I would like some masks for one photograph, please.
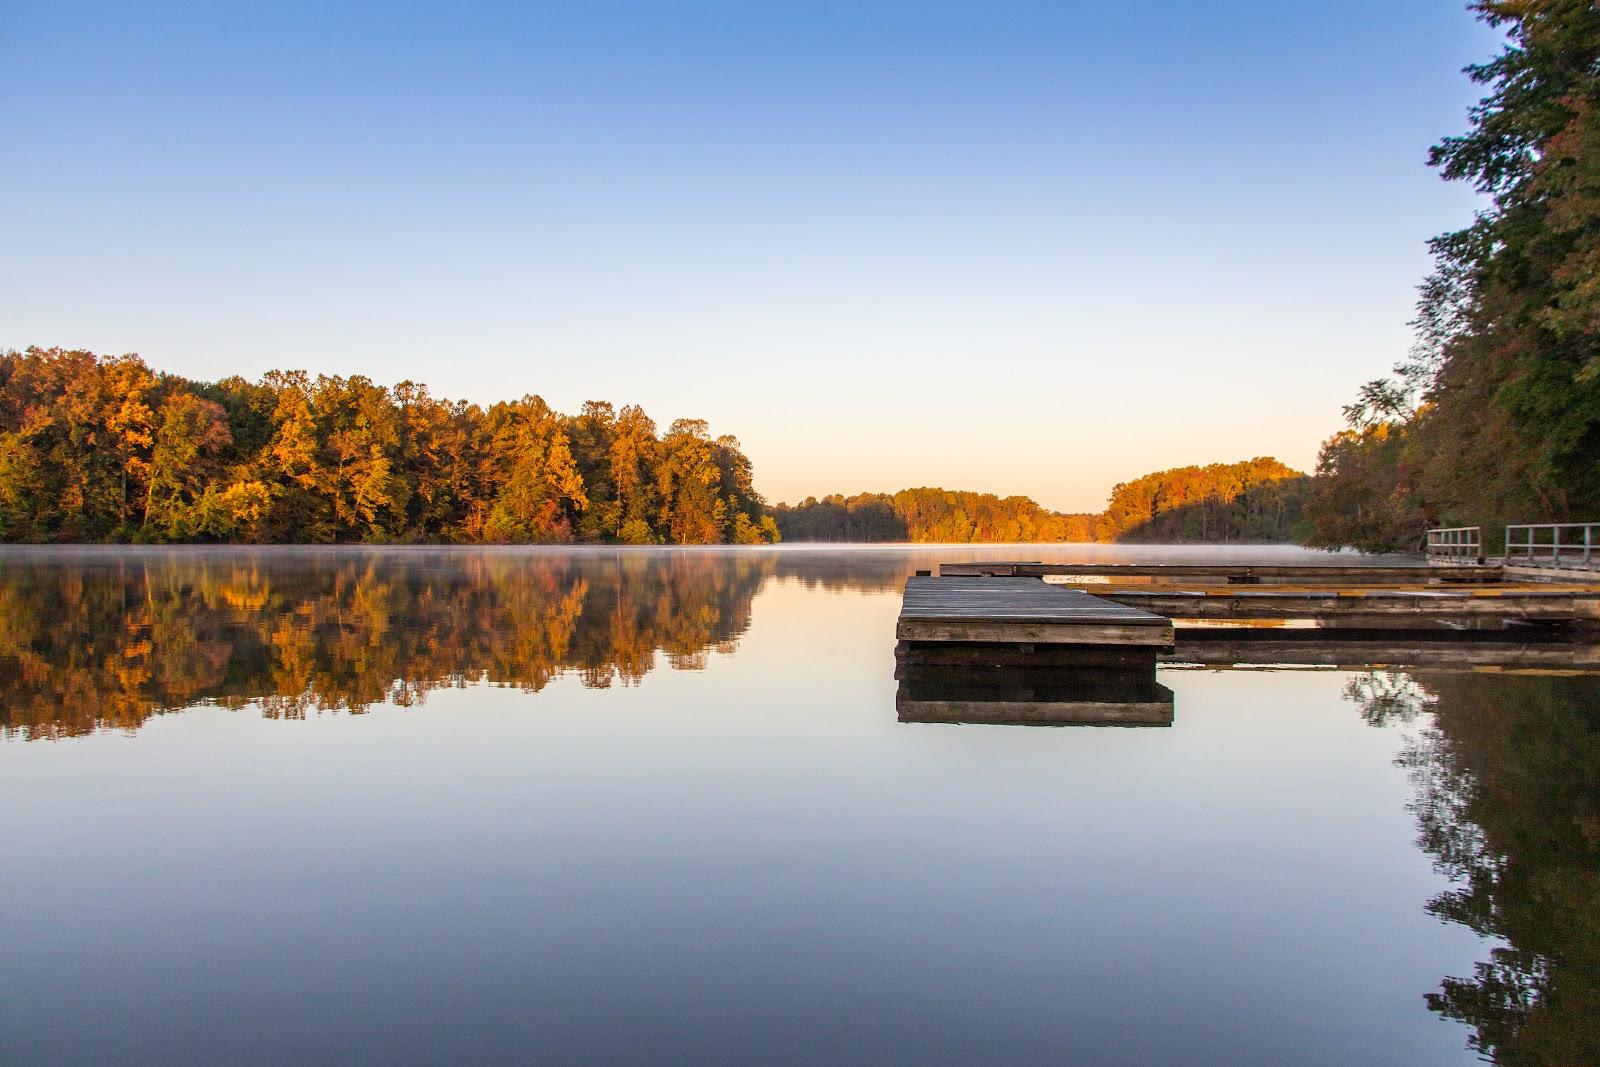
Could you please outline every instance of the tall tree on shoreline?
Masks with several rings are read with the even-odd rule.
[[[1445,179],[1471,182],[1491,203],[1469,226],[1431,241],[1437,268],[1420,289],[1417,348],[1392,381],[1369,384],[1366,395],[1412,399],[1359,426],[1373,404],[1354,404],[1353,430],[1367,440],[1339,434],[1326,445],[1313,513],[1346,521],[1317,523],[1316,541],[1409,548],[1429,522],[1482,524],[1589,519],[1600,516],[1600,258],[1600,8],[1588,0],[1480,0],[1471,7],[1487,24],[1506,31],[1507,45],[1499,55],[1466,71],[1488,94],[1471,110],[1469,131],[1440,141],[1429,158]],[[1394,478],[1387,509],[1374,510],[1353,529],[1334,501],[1380,467]]]

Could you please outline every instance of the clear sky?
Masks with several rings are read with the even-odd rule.
[[[1047,3],[714,3],[109,5],[1,0],[0,347],[56,345],[141,354],[156,367],[203,379],[284,368],[428,382],[438,394],[487,401],[534,392],[567,412],[591,398],[640,403],[661,423],[694,415],[741,439],[771,500],[928,484],[1026,494],[1056,508],[1097,511],[1112,483],[1161,467],[1269,454],[1307,468],[1356,387],[1404,356],[1415,285],[1428,270],[1426,238],[1469,220],[1475,198],[1425,168],[1427,146],[1464,126],[1475,91],[1458,70],[1498,44],[1455,0]]]

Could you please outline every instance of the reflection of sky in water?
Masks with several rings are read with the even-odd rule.
[[[1470,975],[1492,944],[1423,910],[1447,885],[1417,844],[1416,777],[1393,765],[1434,716],[1366,714],[1347,691],[1352,672],[1162,670],[1177,700],[1174,726],[1159,730],[1036,729],[899,723],[895,713],[892,642],[899,576],[922,565],[920,553],[752,553],[754,583],[739,580],[733,554],[705,554],[722,598],[675,587],[670,571],[642,581],[660,609],[642,631],[604,595],[593,621],[571,626],[557,658],[608,655],[602,631],[708,645],[704,652],[601,689],[582,668],[560,669],[535,692],[470,684],[432,689],[421,708],[376,701],[365,716],[315,713],[292,723],[210,706],[55,743],[0,741],[0,801],[9,818],[0,854],[6,900],[0,931],[0,1047],[20,1059],[571,1058],[1327,1062],[1458,1062],[1469,1030],[1430,1013],[1422,999],[1447,975]],[[316,632],[321,643],[368,637],[351,607]],[[606,588],[593,568],[526,602],[551,604],[575,579]],[[0,589],[17,590],[17,559],[0,556]],[[376,645],[413,647],[394,621]],[[1477,694],[1521,680],[1478,678]],[[617,561],[597,552],[577,571]]]

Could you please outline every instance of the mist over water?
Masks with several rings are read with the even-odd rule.
[[[1144,730],[904,723],[897,715],[892,636],[904,577],[958,559],[1328,561],[1329,555],[1279,547],[984,546],[774,549],[0,549],[0,891],[0,1058],[20,1062],[527,1059],[973,1062],[1000,1059],[1112,1062],[1465,1062],[1477,1055],[1587,1054],[1596,1000],[1600,707],[1597,679],[1416,670],[1160,670],[1173,699],[1172,725]]]

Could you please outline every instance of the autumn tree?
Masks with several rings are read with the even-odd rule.
[[[1466,71],[1487,93],[1471,111],[1469,129],[1434,146],[1430,160],[1447,180],[1469,182],[1489,203],[1466,228],[1434,238],[1435,271],[1420,288],[1416,349],[1389,380],[1368,384],[1362,403],[1375,396],[1389,403],[1384,434],[1331,440],[1321,466],[1344,481],[1405,469],[1406,492],[1396,495],[1380,483],[1365,494],[1368,500],[1391,499],[1398,511],[1369,510],[1358,520],[1320,508],[1316,536],[1323,543],[1392,543],[1395,528],[1414,530],[1417,512],[1448,525],[1500,526],[1508,522],[1584,521],[1600,513],[1600,285],[1600,9],[1585,0],[1480,0],[1471,6],[1482,20],[1506,33],[1507,46],[1493,58]]]
[[[661,444],[656,483],[660,501],[659,525],[667,531],[674,542],[682,544],[715,544],[723,541],[728,509],[722,491],[722,473],[716,462],[716,447],[703,420],[681,419],[673,423]]]
[[[638,544],[648,543],[656,538],[653,520],[658,513],[657,483],[651,472],[657,462],[659,446],[655,423],[638,406],[623,406],[612,427],[608,455],[610,480],[615,492],[617,525],[615,534],[623,543]]]
[[[496,404],[489,410],[484,429],[488,439],[485,462],[490,483],[497,487],[483,523],[483,535],[487,540],[544,543],[571,542],[575,537],[575,517],[588,507],[588,499],[564,429],[555,413],[538,396],[527,396],[516,402]]]
[[[400,471],[401,418],[388,390],[359,375],[347,378],[319,376],[312,394],[312,405],[324,459],[320,465],[321,487],[331,504],[335,535],[340,538],[384,540],[402,527],[411,490]]]

